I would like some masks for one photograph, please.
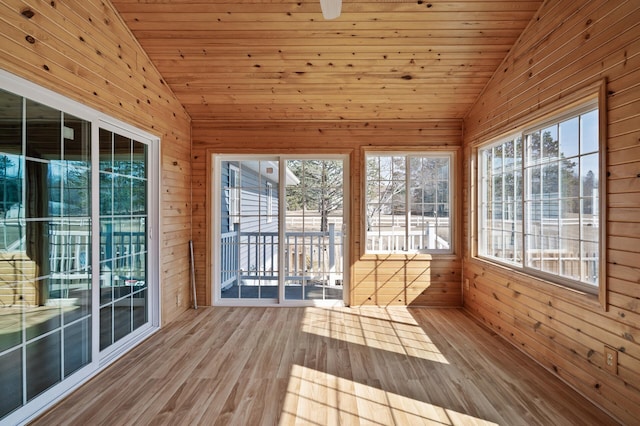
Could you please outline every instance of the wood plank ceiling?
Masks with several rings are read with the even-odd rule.
[[[343,0],[342,15],[336,20],[323,20],[318,0],[111,0],[116,8],[194,120],[410,120],[462,118],[540,6],[543,1],[487,0],[442,1],[438,0]]]

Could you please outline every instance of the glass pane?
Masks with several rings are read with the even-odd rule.
[[[138,178],[143,179],[147,178],[147,145],[133,140],[132,164],[131,175]]]
[[[572,197],[578,197],[580,193],[579,164],[575,159],[571,160],[565,160],[560,163],[561,171],[560,177],[561,183],[561,195],[563,198]]]
[[[113,172],[113,133],[103,129],[99,129],[99,153],[100,171],[103,171],[111,173]]]
[[[131,295],[122,299],[116,301],[113,305],[113,334],[114,342],[129,334],[132,330],[132,300]]]
[[[100,172],[100,216],[111,215],[113,212],[113,175],[109,173]]]
[[[60,160],[62,147],[61,134],[62,115],[60,111],[54,109],[30,100],[26,100],[26,154],[29,158],[44,160]]]
[[[581,250],[581,273],[583,282],[594,285],[598,285],[599,281],[599,246],[597,242],[583,242]]]
[[[22,405],[23,387],[23,382],[22,377],[23,373],[22,354],[22,349],[20,348],[6,353],[0,356],[0,395],[3,395],[0,399],[0,418],[18,408]]]
[[[540,167],[533,167],[528,169],[527,168],[528,178],[528,182],[529,186],[528,191],[528,199],[533,200],[541,200],[542,184],[542,173]]]
[[[559,242],[558,238],[554,237],[547,237],[545,236],[542,240],[542,270],[548,272],[555,274],[560,274],[559,261]]]
[[[22,126],[23,98],[8,92],[0,90],[0,102],[3,106],[0,110],[0,153],[6,155],[13,155],[17,156],[22,155]]]
[[[59,331],[34,341],[26,346],[26,370],[27,400],[30,400],[55,384],[61,381],[61,334]]]
[[[13,219],[24,218],[24,207],[22,204],[22,197],[24,173],[23,157],[10,154],[4,154],[0,153],[0,215],[4,220]],[[0,247],[6,242],[3,237],[0,241]],[[0,229],[0,233],[7,233],[6,229]]]
[[[580,178],[582,186],[582,196],[591,198],[596,197],[597,199],[599,184],[599,154],[592,154],[581,157],[580,162]]]
[[[62,197],[63,205],[62,212],[64,216],[88,216],[91,214],[90,209],[91,198],[90,173],[90,169],[83,167],[78,167],[72,164],[62,169],[63,177],[62,184],[63,192]]]
[[[559,240],[560,248],[559,247],[560,259],[560,274],[571,279],[580,280],[580,242],[577,240],[563,238]]]
[[[560,234],[562,238],[580,239],[580,202],[578,198],[574,198],[570,199],[565,199],[561,201],[560,218]]]
[[[493,174],[497,174],[502,173],[503,157],[503,145],[498,145],[493,148],[492,162],[491,169]]]
[[[542,269],[542,261],[543,253],[541,240],[538,235],[526,235],[526,262],[525,266],[538,270]]]
[[[549,160],[557,160],[559,156],[558,129],[556,124],[552,126],[541,130],[541,135],[542,155],[544,159]]]
[[[113,140],[113,171],[121,175],[129,176],[132,169],[131,159],[132,161],[132,143],[131,139],[125,137],[117,134],[115,134]]]
[[[505,171],[512,171],[514,166],[514,148],[515,148],[514,144],[514,140],[510,140],[505,142],[503,146],[503,163]]]
[[[343,166],[342,161],[328,160],[294,160],[286,162],[287,167],[299,181],[298,185],[286,187],[287,205],[290,206],[303,203],[305,207],[300,211],[288,207],[286,211],[284,248],[285,252],[285,298],[297,299],[326,298],[329,293],[325,291],[329,286],[333,291],[333,297],[342,299],[342,276],[343,254],[342,246]],[[367,163],[381,168],[371,172],[379,178],[383,172],[397,175],[404,167],[402,162],[395,159],[386,165],[381,160]],[[376,187],[376,195],[388,199],[384,192],[386,186],[395,184],[387,179]],[[381,225],[382,211],[377,212],[378,227]],[[375,178],[373,182],[382,182]]]
[[[132,204],[131,208],[134,215],[145,215],[147,211],[146,206],[147,200],[147,196],[146,192],[147,184],[146,180],[132,179],[131,181],[132,187],[131,191],[132,199]]]
[[[534,235],[541,235],[542,215],[542,203],[538,201],[526,203],[528,221],[526,223],[526,233]]]
[[[560,196],[559,184],[558,163],[553,163],[547,166],[543,166],[542,185],[543,199],[556,199]]]
[[[579,154],[579,121],[578,117],[559,123],[560,156],[562,158],[568,158],[576,156]]]
[[[593,152],[597,152],[599,149],[599,134],[598,109],[584,114],[580,118],[580,153],[584,155]]]
[[[526,158],[527,162],[526,163],[527,166],[538,164],[540,160],[542,155],[542,151],[540,137],[540,132],[539,131],[531,133],[525,136],[526,142],[527,153]]]
[[[148,321],[147,290],[143,290],[134,294],[132,299],[133,309],[133,328],[134,330],[147,323]]]
[[[72,164],[77,167],[82,167],[86,168],[90,167],[91,155],[91,124],[86,121],[68,114],[63,114],[63,150],[64,160]]]
[[[114,176],[112,198],[113,196],[113,204],[114,214],[119,215],[128,215],[132,213],[132,192],[131,179],[123,176]]]
[[[114,305],[110,304],[100,309],[100,351],[110,346],[113,342],[113,306]]]
[[[64,375],[66,377],[88,364],[91,360],[91,323],[90,317],[64,328]]]

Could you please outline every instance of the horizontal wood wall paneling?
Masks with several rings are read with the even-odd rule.
[[[509,291],[504,293],[512,298],[517,298],[523,295],[527,296],[527,306],[534,307],[556,318],[562,317],[577,329],[590,332],[589,336],[596,336],[603,342],[610,342],[613,346],[624,349],[626,353],[640,359],[640,348],[634,341],[627,338],[629,327],[634,325],[634,318],[628,318],[622,312],[600,312],[589,309],[588,304],[581,306],[567,299],[567,294],[563,294],[562,288],[558,288],[555,295],[540,291],[540,286],[533,282],[529,282],[527,277],[519,275],[510,280],[504,278],[510,276],[508,271],[497,272],[489,266],[482,265],[477,262],[471,262],[474,266],[465,271],[466,276],[472,282],[480,277],[486,277],[482,282],[486,285],[494,280],[499,280],[499,286],[507,287]],[[496,291],[502,288],[496,286]]]
[[[460,120],[380,121],[278,121],[220,122],[211,120],[193,121],[193,143],[194,239],[198,247],[203,247],[210,233],[208,210],[218,206],[210,204],[207,164],[212,153],[265,154],[287,153],[298,154],[347,153],[350,157],[351,200],[350,225],[350,247],[351,290],[350,301],[352,305],[369,304],[411,304],[423,306],[459,306],[461,302],[461,262],[457,256],[433,256],[433,260],[423,256],[399,256],[361,257],[361,149],[365,147],[391,149],[423,149],[429,151],[447,149],[457,150],[460,146],[462,129]],[[202,275],[197,278],[198,297],[207,297],[211,284]],[[197,270],[207,269],[211,261],[209,255],[197,259]],[[211,299],[204,299],[201,303],[210,303]]]
[[[125,108],[121,100],[133,95],[137,96],[135,104],[126,104],[127,109],[124,113],[135,117],[140,111],[150,114],[164,114],[170,101],[173,107],[180,112],[180,106],[175,99],[164,98],[161,91],[153,91],[149,88],[143,89],[147,84],[146,80],[138,85],[132,85],[131,73],[137,68],[136,61],[128,62],[121,53],[109,53],[90,46],[93,42],[90,38],[93,32],[100,34],[97,28],[90,33],[83,33],[83,42],[79,36],[63,42],[56,36],[57,32],[68,31],[67,27],[56,21],[50,21],[47,14],[37,13],[32,19],[28,20],[19,15],[18,19],[7,19],[5,28],[8,36],[20,41],[21,45],[33,49],[32,57],[27,60],[49,69],[49,73],[61,76],[76,83],[66,83],[75,92],[85,91],[92,83],[93,69],[100,66],[112,77],[103,81],[100,88],[91,92],[94,97],[104,98],[110,104]],[[29,52],[25,49],[18,49],[15,56],[15,62],[24,63]],[[35,37],[35,43],[31,46],[24,38],[24,32]],[[50,19],[67,20],[67,16],[54,12]],[[99,45],[110,46],[105,40],[98,40]],[[125,51],[127,46],[123,40],[124,48],[118,50]],[[162,91],[170,93],[165,86]],[[119,55],[123,59],[113,59]],[[70,38],[75,36],[67,34]],[[141,72],[141,77],[146,74]]]
[[[625,57],[617,46],[638,40],[637,22],[633,18],[633,13],[638,7],[626,2],[627,8],[618,8],[612,12],[608,10],[599,13],[606,18],[614,20],[605,31],[599,32],[594,29],[584,28],[582,21],[574,25],[575,30],[580,32],[570,37],[556,39],[556,45],[547,45],[543,52],[552,58],[550,62],[541,60],[534,53],[529,61],[520,60],[511,64],[509,76],[517,72],[517,77],[509,80],[508,85],[500,89],[504,96],[489,97],[491,103],[483,102],[482,114],[492,114],[486,118],[492,121],[491,126],[495,128],[505,128],[509,122],[514,122],[584,86],[594,80],[594,76],[605,75],[616,75],[626,72]],[[589,15],[578,17],[584,21],[603,19],[602,17]],[[606,43],[616,37],[617,43]],[[469,133],[469,137],[476,138],[480,136]],[[620,28],[632,28],[621,33]],[[477,121],[469,115],[470,123]],[[471,133],[476,126],[466,129]]]
[[[592,388],[598,390],[589,398],[601,407],[605,406],[613,411],[622,413],[630,419],[635,418],[637,407],[637,401],[629,400],[611,388],[611,380],[599,381],[588,372],[576,369],[573,362],[556,355],[556,348],[548,349],[541,345],[541,334],[525,331],[524,324],[509,318],[500,310],[491,309],[489,299],[485,299],[486,303],[477,303],[469,310],[477,318],[482,320],[486,325],[500,324],[500,330],[505,334],[509,334],[513,343],[519,347],[546,368],[568,383],[580,388]],[[613,403],[608,399],[613,397]]]
[[[640,320],[640,272],[637,267],[640,250],[640,229],[638,225],[640,198],[640,182],[637,177],[640,153],[637,149],[640,138],[640,85],[637,71],[640,65],[640,4],[633,1],[609,2],[600,0],[578,3],[567,1],[546,2],[513,48],[465,119],[465,159],[464,220],[465,224],[463,282],[469,279],[469,289],[464,285],[464,307],[480,320],[625,423],[634,423],[640,416]],[[607,285],[608,309],[604,311],[591,299],[521,273],[510,273],[509,269],[472,258],[476,239],[473,206],[475,188],[471,173],[473,145],[524,124],[528,117],[534,117],[553,108],[554,103],[601,79],[607,80],[607,173],[607,275],[599,278]],[[618,348],[618,375],[612,375],[604,369],[604,345]]]
[[[190,120],[187,113],[110,4],[92,0],[76,4],[38,1],[1,0],[0,5],[0,22],[3,28],[0,45],[2,68],[68,97],[102,111],[107,114],[160,137],[161,165],[161,202],[172,208],[161,210],[162,234],[161,244],[163,258],[158,262],[174,266],[163,269],[161,274],[163,323],[170,322],[188,307],[189,293],[188,242],[190,238]],[[183,179],[166,179],[177,166]],[[29,20],[20,13],[29,7],[35,15]],[[181,216],[170,214],[178,205],[183,212]],[[34,43],[27,42],[28,36],[33,37]],[[182,301],[180,307],[175,303],[178,298]]]
[[[351,120],[365,120],[375,116],[385,120],[394,119],[418,120],[425,119],[436,119],[442,115],[448,115],[456,113],[461,105],[441,104],[431,104],[427,106],[420,106],[414,109],[404,106],[384,104],[365,104],[352,102],[348,106],[336,105],[338,112],[332,109],[332,105],[320,104],[313,105],[296,103],[292,104],[255,104],[251,106],[255,118],[261,120],[277,119],[282,118],[306,121],[319,120],[328,121],[333,119],[337,113],[338,119]],[[238,114],[242,114],[246,107],[242,105],[233,107],[222,105],[192,105],[189,112],[197,117],[214,118],[221,121],[236,119]],[[369,111],[366,115],[359,111]]]

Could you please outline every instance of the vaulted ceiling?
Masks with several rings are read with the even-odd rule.
[[[405,119],[409,120],[462,118],[541,5],[542,1],[489,0],[343,0],[341,17],[324,21],[318,0],[112,0],[114,5],[193,119],[234,120],[368,120]]]

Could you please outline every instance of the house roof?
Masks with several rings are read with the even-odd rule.
[[[464,117],[521,33],[534,16],[543,1],[485,0],[442,1],[438,0],[343,0],[341,17],[334,20],[324,20],[318,0],[158,0],[151,2],[112,0],[114,5],[164,78],[194,120],[388,120],[459,119]]]

